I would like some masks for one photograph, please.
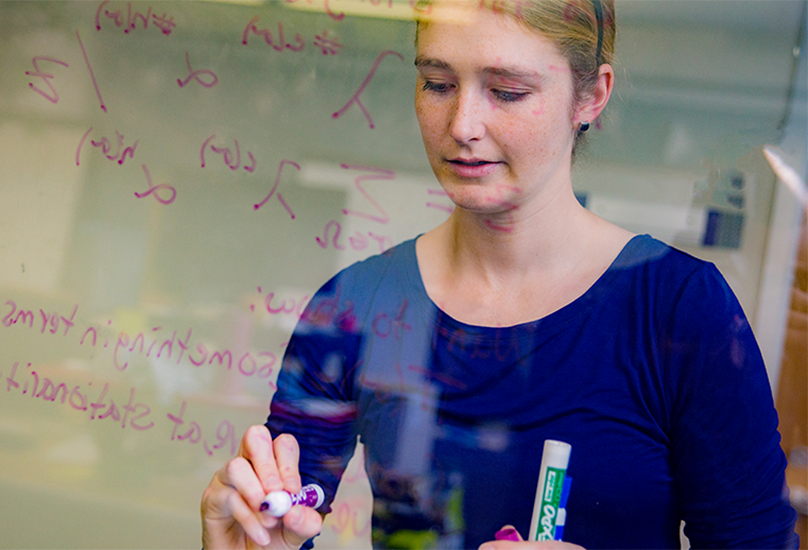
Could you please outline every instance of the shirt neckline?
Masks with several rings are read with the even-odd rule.
[[[627,268],[636,264],[636,255],[651,238],[648,234],[633,236],[624,246],[601,276],[583,293],[571,302],[552,312],[537,319],[514,325],[500,327],[470,324],[456,319],[444,311],[429,297],[422,279],[416,252],[415,243],[421,235],[404,243],[405,249],[406,282],[415,298],[414,302],[421,315],[431,322],[457,330],[463,330],[467,335],[492,336],[499,338],[504,331],[534,335],[538,331],[548,331],[561,328],[588,311],[610,294],[608,290],[617,281],[618,275]]]

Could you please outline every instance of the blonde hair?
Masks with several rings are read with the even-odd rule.
[[[476,4],[479,9],[487,9],[512,16],[530,29],[537,31],[554,43],[570,65],[573,88],[573,108],[592,95],[598,79],[600,65],[613,63],[616,35],[614,0],[459,0],[467,6]],[[419,13],[428,14],[433,0],[419,0],[416,7]],[[577,131],[574,149],[583,139],[583,132]],[[418,17],[418,25],[428,24],[428,17]]]

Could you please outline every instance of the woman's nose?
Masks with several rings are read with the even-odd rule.
[[[460,144],[465,144],[482,138],[485,132],[485,127],[483,119],[483,99],[477,97],[473,92],[460,92],[456,97],[451,116],[449,131],[453,139]]]

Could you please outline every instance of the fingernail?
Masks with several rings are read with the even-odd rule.
[[[519,535],[515,528],[504,528],[495,533],[495,540],[502,540],[519,541],[520,539]]]
[[[268,532],[262,529],[256,533],[255,542],[260,546],[267,546],[270,542],[270,536]]]

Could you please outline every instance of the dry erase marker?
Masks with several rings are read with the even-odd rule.
[[[301,491],[296,494],[292,494],[284,490],[274,491],[267,494],[260,506],[260,511],[265,512],[274,517],[282,517],[295,505],[301,505],[316,509],[322,505],[324,500],[324,493],[321,487],[315,484],[310,484],[303,487]]]
[[[566,512],[565,508],[570,482],[566,475],[570,457],[571,447],[568,443],[552,440],[546,440],[544,444],[540,473],[529,534],[529,540],[534,541],[560,540],[566,518]]]

